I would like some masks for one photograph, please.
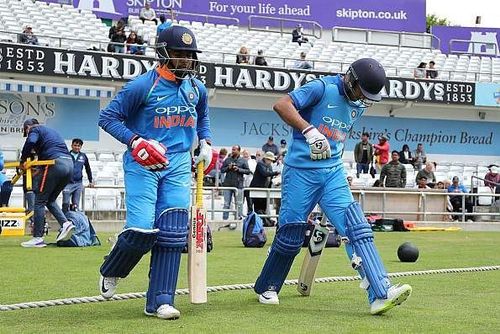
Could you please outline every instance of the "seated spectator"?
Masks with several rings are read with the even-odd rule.
[[[416,149],[413,153],[412,160],[413,158],[413,164],[415,169],[418,170],[422,169],[423,164],[425,164],[427,160],[425,150],[424,152],[423,144],[419,142]]]
[[[404,188],[406,184],[406,168],[399,161],[399,155],[398,151],[394,150],[391,155],[392,160],[388,163],[383,166],[381,170],[380,176],[380,180],[381,186],[397,188]]]
[[[306,61],[306,54],[305,52],[301,52],[300,55],[300,60],[297,60],[294,65],[294,68],[299,69],[311,69],[313,68],[312,64],[308,61]]]
[[[124,19],[120,19],[115,26],[113,26],[109,29],[108,38],[111,39],[118,29],[119,30],[124,30],[126,25]]]
[[[144,24],[146,20],[147,21],[151,21],[155,22],[156,25],[158,25],[158,22],[156,18],[156,14],[154,10],[155,9],[152,9],[149,2],[147,1],[145,1],[145,7],[141,9],[139,16],[139,17]]]
[[[427,180],[432,182],[433,183],[437,182],[433,171],[434,167],[434,164],[431,162],[427,162],[424,168],[417,173],[415,182],[418,183],[418,180],[423,176],[424,176],[428,179]]]
[[[256,56],[254,64],[260,66],[268,66],[267,62],[263,56],[263,50],[259,48],[257,58]]]
[[[108,50],[109,52],[120,53],[125,53],[125,46],[124,44],[126,40],[126,37],[124,28],[120,28],[122,29],[115,29],[110,41],[111,42],[108,46]]]
[[[411,164],[413,159],[412,158],[412,154],[408,145],[406,144],[404,144],[401,151],[399,153],[399,161],[403,164]]]
[[[445,189],[445,185],[443,181],[438,181],[435,185],[434,189]]]
[[[447,193],[468,193],[467,188],[460,183],[458,176],[454,176],[452,180],[452,184],[447,188]],[[453,208],[453,212],[462,212],[462,205],[463,201],[462,196],[456,195],[450,195],[449,199],[451,204]],[[467,198],[465,198],[465,208],[466,212],[472,212],[472,202]],[[458,220],[460,216],[456,215],[452,218],[455,220]]]
[[[288,150],[287,145],[287,143],[285,139],[281,139],[280,144],[279,151],[279,155],[284,157],[286,154]]]
[[[141,38],[137,36],[136,32],[132,31],[131,31],[126,41],[126,53],[131,54],[140,55],[144,55],[144,47],[142,46],[143,42]]]
[[[274,140],[273,136],[269,136],[267,141],[261,148],[263,152],[271,152],[275,155],[278,155],[279,153],[279,149],[275,143],[274,145]]]
[[[298,24],[294,30],[292,32],[292,42],[295,42],[299,44],[299,46],[303,43],[310,43],[312,47],[313,46],[313,42],[309,42],[308,38],[303,36],[303,28],[301,24]]]
[[[351,176],[347,176],[347,182],[349,187],[352,187],[353,177]]]
[[[495,189],[500,182],[500,176],[499,169],[497,165],[489,165],[488,167],[489,171],[484,177],[484,185],[490,187],[491,189]]]
[[[428,69],[426,71],[426,78],[431,79],[436,79],[438,76],[438,72],[435,68],[435,62],[430,60]]]
[[[167,21],[165,15],[163,14],[161,14],[159,18],[161,23],[157,28],[157,36],[159,36],[161,32],[167,29],[171,26],[172,26],[172,21]]]
[[[417,78],[421,79],[426,77],[426,65],[428,65],[424,62],[421,62],[418,67],[414,70],[414,77]]]
[[[36,45],[38,45],[38,40],[36,36],[35,36],[33,32],[32,27],[30,24],[27,24],[24,29],[22,34],[20,36],[20,40],[19,42],[23,44]]]
[[[421,176],[416,185],[416,189],[431,189],[431,187],[427,185],[427,177],[425,176]]]
[[[249,64],[250,62],[250,58],[248,50],[245,46],[242,46],[239,51],[239,53],[236,57],[236,63],[239,64]]]

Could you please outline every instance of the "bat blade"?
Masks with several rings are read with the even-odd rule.
[[[328,239],[329,231],[328,227],[326,225],[326,220],[325,216],[320,223],[315,223],[315,227],[313,231],[301,269],[300,275],[299,276],[297,289],[299,293],[305,296],[309,296],[311,292],[313,282],[314,282],[315,273],[321,257],[321,254],[325,246]]]

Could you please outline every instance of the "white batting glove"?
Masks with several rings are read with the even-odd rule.
[[[198,156],[195,160],[195,165],[198,165],[199,162],[204,161],[204,168],[206,168],[211,165],[213,153],[212,152],[212,148],[210,144],[204,139],[203,139],[201,140],[200,141],[200,151]]]
[[[326,137],[317,130],[314,126],[310,125],[310,126],[303,130],[302,133],[305,136],[306,140],[310,147],[310,156],[312,160],[317,160],[326,159],[331,157],[331,149],[328,141]]]

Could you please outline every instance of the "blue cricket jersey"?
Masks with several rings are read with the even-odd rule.
[[[124,144],[129,145],[132,138],[137,135],[145,139],[154,139],[166,146],[168,153],[190,152],[196,133],[199,139],[211,139],[211,133],[208,112],[208,98],[205,86],[197,79],[186,79],[179,82],[166,79],[156,69],[147,72],[126,84],[105,109],[101,111],[98,124],[103,129]]]
[[[332,153],[331,159],[313,160],[310,157],[310,149],[305,137],[300,131],[293,129],[292,140],[287,154],[285,157],[285,164],[298,168],[326,168],[335,166],[342,163],[341,157],[345,141],[355,121],[361,117],[365,110],[361,105],[357,106],[350,104],[345,96],[343,86],[343,80],[341,75],[327,76],[319,79],[313,80],[289,93],[292,100],[301,117],[314,126],[328,139]]]

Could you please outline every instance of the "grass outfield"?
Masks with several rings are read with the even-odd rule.
[[[359,287],[359,281],[315,284],[311,297],[300,297],[293,286],[283,287],[279,306],[259,305],[252,290],[218,292],[209,294],[209,302],[204,305],[190,305],[187,296],[176,296],[176,306],[182,313],[180,320],[168,321],[147,317],[142,314],[144,299],[52,307],[17,311],[0,312],[0,333],[165,333],[169,332],[202,333],[308,333],[321,330],[329,330],[336,333],[500,333],[500,271],[431,275],[399,278],[393,281],[409,283],[413,286],[413,293],[408,301],[383,316],[370,316],[365,294]],[[108,244],[98,247],[69,249],[65,248],[23,249],[19,245],[22,238],[0,238],[0,304],[6,304],[82,296],[98,295],[98,269],[108,249]],[[377,244],[389,272],[495,265],[500,265],[500,232],[410,232],[406,233],[376,233]],[[254,282],[264,261],[268,249],[246,249],[242,247],[239,232],[220,232],[213,235],[215,249],[209,255],[209,285],[218,285]],[[327,249],[322,257],[317,277],[354,275],[342,249]],[[120,282],[118,293],[146,291],[148,255],[128,278]],[[396,249],[403,241],[412,241],[420,248],[420,259],[415,263],[402,263],[397,260]],[[183,258],[178,288],[187,287],[186,257]],[[304,252],[296,260],[288,278],[297,278]],[[101,235],[102,241],[109,235]],[[53,234],[47,241],[53,241]]]

